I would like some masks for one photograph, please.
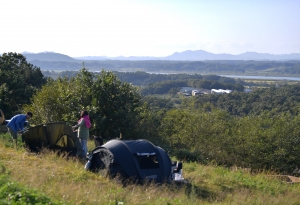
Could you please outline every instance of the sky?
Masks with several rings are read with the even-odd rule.
[[[7,52],[28,52],[37,53],[46,51],[64,54],[72,57],[91,56],[105,56],[109,57],[126,56],[151,56],[162,57],[171,55],[176,52],[202,50],[216,54],[225,53],[234,55],[249,52],[280,54],[300,53],[300,0],[6,0],[0,0],[0,54]]]

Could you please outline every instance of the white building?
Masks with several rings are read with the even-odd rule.
[[[204,93],[198,90],[192,90],[192,96],[200,95],[204,94]]]
[[[224,94],[233,92],[233,90],[231,90],[225,89],[227,90],[219,89],[211,89],[211,94],[216,94],[214,93],[219,94]]]

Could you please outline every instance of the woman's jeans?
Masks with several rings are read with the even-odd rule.
[[[83,156],[86,156],[87,154],[87,150],[88,152],[87,147],[87,141],[88,140],[79,138],[79,142],[80,142],[82,148],[82,152]]]

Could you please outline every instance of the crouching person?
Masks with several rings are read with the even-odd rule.
[[[28,119],[32,118],[32,113],[30,112],[25,113],[27,114],[20,114],[16,115],[12,118],[11,119],[7,125],[6,125],[10,134],[12,136],[13,144],[15,145],[15,149],[17,146],[17,140],[18,132],[20,133],[24,132],[24,127],[26,120],[30,120]]]

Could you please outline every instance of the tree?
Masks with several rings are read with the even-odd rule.
[[[123,83],[111,72],[102,71],[101,73],[94,75],[85,68],[83,68],[75,78],[68,79],[67,77],[49,81],[42,89],[33,96],[32,104],[23,107],[30,111],[36,113],[33,119],[36,124],[44,123],[54,121],[66,121],[74,123],[78,120],[80,110],[86,109],[89,113],[92,121],[92,126],[91,130],[94,134],[101,135],[106,138],[119,137],[121,132],[124,138],[134,136],[135,129],[138,123],[139,110],[140,104],[140,97],[136,89],[131,84]]]
[[[15,53],[9,52],[11,53],[4,53],[0,58],[0,106],[5,112],[8,117],[10,117],[16,112],[21,112],[22,105],[30,102],[30,99],[35,92],[44,84],[47,82],[43,75],[39,67],[34,66],[26,61],[26,59],[23,55]]]
[[[97,76],[92,88],[93,98],[91,105],[94,111],[98,115],[94,115],[94,122],[97,126],[95,131],[107,138],[119,137],[121,132],[124,137],[129,137],[131,138],[135,136],[134,132],[139,120],[138,119],[139,114],[140,110],[140,96],[137,91],[137,89],[128,83],[123,83],[117,78],[115,74],[103,70]]]

